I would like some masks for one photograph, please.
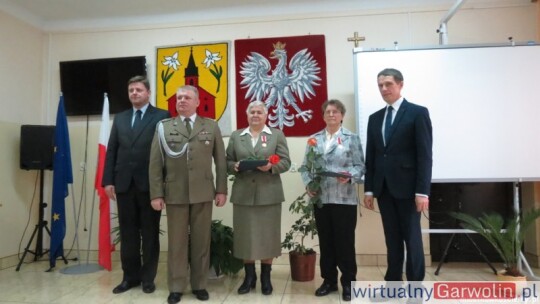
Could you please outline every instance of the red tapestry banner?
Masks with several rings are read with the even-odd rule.
[[[267,125],[283,130],[286,136],[308,136],[324,128],[321,107],[322,103],[327,100],[327,89],[325,43],[325,35],[301,36],[235,40],[236,95],[237,129],[248,127],[245,111],[249,103],[256,100],[265,102],[269,112]]]

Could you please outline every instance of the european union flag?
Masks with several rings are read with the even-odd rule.
[[[55,144],[53,168],[53,182],[52,197],[51,220],[50,264],[51,269],[55,267],[57,257],[63,257],[63,242],[66,232],[65,207],[65,199],[68,195],[68,185],[73,183],[72,167],[70,149],[69,133],[66,115],[64,107],[64,101],[62,95],[59,102],[57,114],[54,140]]]

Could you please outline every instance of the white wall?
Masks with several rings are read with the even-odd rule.
[[[155,83],[155,48],[161,46],[176,45],[238,39],[318,34],[324,34],[326,38],[328,97],[342,100],[349,109],[344,123],[348,129],[355,130],[352,52],[354,45],[346,40],[356,31],[367,40],[360,45],[366,48],[392,47],[395,40],[404,48],[438,44],[438,36],[435,31],[445,11],[435,11],[425,8],[420,11],[400,12],[392,11],[348,12],[341,14],[321,16],[299,16],[293,20],[278,17],[255,20],[216,21],[211,23],[170,24],[160,27],[117,29],[71,33],[51,33],[46,42],[36,32],[36,45],[47,50],[48,55],[43,61],[45,65],[43,78],[45,97],[41,102],[45,107],[40,114],[46,116],[44,123],[53,124],[60,86],[58,62],[68,60],[143,55],[147,57],[150,79]],[[504,42],[508,36],[513,36],[516,41],[534,40],[537,35],[536,26],[536,4],[518,6],[460,10],[449,24],[449,43],[487,43]],[[357,232],[357,252],[364,254],[383,254],[385,250],[379,214],[362,209],[363,216],[359,221]],[[76,194],[76,202],[80,200],[83,172],[77,171],[80,162],[84,162],[86,135],[86,119],[69,117],[69,121]],[[86,179],[86,218],[90,219],[99,117],[91,117],[89,124],[88,153]],[[0,257],[15,254],[18,248],[15,240],[21,235],[25,220],[24,213],[12,211],[5,216],[18,218],[15,236],[0,230],[0,239],[12,240],[0,248]],[[291,202],[303,189],[298,173],[287,173],[283,175],[287,202]],[[306,138],[288,138],[292,161],[296,163],[301,163]],[[72,200],[70,196],[66,201],[68,220],[68,233],[65,240],[65,247],[69,248],[74,233],[71,204]],[[222,218],[227,225],[232,223],[231,205],[220,209],[214,208],[214,218]],[[282,235],[286,232],[294,219],[288,215],[288,203],[283,205]],[[10,155],[1,165],[18,159],[18,150],[12,147]],[[11,194],[17,204],[22,204],[28,200],[20,194]],[[80,226],[80,243],[86,246],[88,235]],[[97,228],[94,224],[92,250],[97,248]],[[21,82],[12,85],[22,91],[29,90]],[[37,87],[30,94],[40,97],[41,91]],[[162,238],[162,250],[167,249],[166,238]],[[230,100],[235,100],[235,93],[232,86]],[[27,178],[26,187],[31,188],[31,178]],[[0,80],[7,80],[8,76],[1,74]],[[0,62],[6,60],[0,52]],[[230,84],[235,81],[232,71]],[[2,120],[8,115],[0,113]],[[93,219],[97,223],[97,211]],[[10,68],[16,68],[14,64],[9,64]],[[42,83],[39,76],[36,83]],[[24,104],[33,109],[37,107]],[[33,67],[27,64],[26,69]]]
[[[27,220],[29,222],[27,238],[31,233],[37,220],[38,204],[38,193],[33,197],[34,187],[40,188],[36,183],[37,171],[24,171],[19,168],[19,141],[21,124],[46,124],[43,114],[46,108],[43,95],[43,69],[45,41],[42,32],[0,11],[0,109],[0,149],[0,224],[2,228],[0,232],[0,257],[16,254]]]

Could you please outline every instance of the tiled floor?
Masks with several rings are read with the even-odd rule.
[[[157,290],[152,294],[144,294],[140,288],[135,288],[119,295],[112,294],[112,289],[121,281],[122,275],[121,270],[118,266],[111,272],[101,270],[93,273],[72,275],[61,273],[60,269],[65,266],[60,262],[53,272],[47,273],[48,262],[40,261],[22,265],[18,273],[14,267],[0,271],[0,303],[166,303],[168,292],[166,282],[166,263],[160,263],[156,280]],[[204,303],[263,303],[267,304],[278,303],[342,303],[340,293],[333,293],[328,296],[319,298],[314,296],[314,291],[322,282],[317,269],[316,278],[310,282],[293,282],[290,278],[289,266],[274,264],[272,274],[272,281],[275,291],[269,296],[265,296],[260,293],[259,281],[255,290],[245,295],[237,295],[236,290],[242,282],[243,270],[239,275],[210,280],[208,288],[210,295],[210,300]],[[486,264],[480,263],[448,263],[443,266],[438,276],[433,275],[437,265],[427,268],[426,275],[426,281],[453,281],[457,280],[486,281],[496,280],[494,274]],[[369,266],[360,266],[358,270],[357,280],[381,281],[386,267]],[[180,303],[201,303],[188,290],[184,295]],[[71,261],[69,266],[74,265]]]

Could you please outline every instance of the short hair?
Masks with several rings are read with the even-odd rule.
[[[345,115],[346,111],[345,105],[340,101],[336,99],[332,99],[325,101],[322,105],[322,110],[323,116],[326,109],[329,105],[333,105],[340,111],[342,115]]]
[[[197,87],[190,85],[183,85],[178,88],[177,93],[182,90],[186,90],[194,92],[195,95],[198,100],[199,96],[199,93]]]
[[[150,91],[150,85],[149,81],[147,77],[142,75],[138,75],[133,77],[128,80],[128,86],[133,83],[141,83],[145,86],[148,91]]]
[[[398,82],[403,82],[404,79],[402,74],[399,70],[392,68],[387,68],[378,73],[377,78],[378,78],[381,76],[392,76],[395,81]]]
[[[262,107],[264,109],[264,113],[267,115],[268,114],[268,110],[265,103],[261,101],[257,100],[256,101],[250,102],[246,110],[246,113],[249,114],[249,113],[253,107]]]

